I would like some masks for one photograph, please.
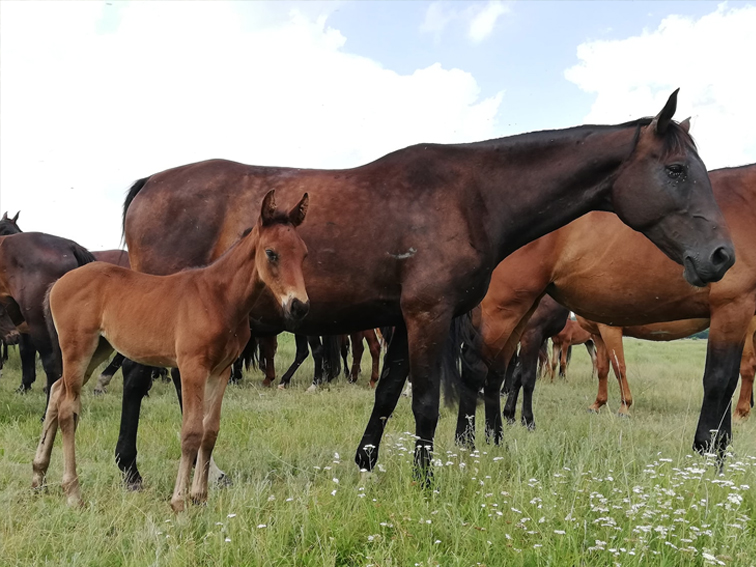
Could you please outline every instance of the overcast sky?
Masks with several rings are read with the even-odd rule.
[[[693,116],[692,132],[709,169],[756,162],[756,1],[750,2],[301,2],[124,2],[117,0],[82,2],[0,2],[0,212],[21,210],[20,227],[71,237],[94,251],[119,246],[123,195],[134,180],[177,165],[218,157],[254,164],[333,168],[358,166],[395,149],[419,142],[469,142],[547,128],[559,128],[585,123],[616,123],[657,113],[673,89],[681,87],[677,119]]]

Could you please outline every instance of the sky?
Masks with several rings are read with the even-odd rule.
[[[709,169],[756,162],[756,0],[745,2],[582,2],[310,1],[250,2],[152,1],[22,2],[0,1],[0,212],[20,213],[19,224],[26,231],[37,230],[71,238],[94,251],[121,246],[121,209],[125,193],[135,180],[175,166],[212,158],[224,158],[256,165],[331,168],[354,167],[411,144],[468,142],[586,123],[618,123],[658,113],[673,90],[680,87],[677,120],[692,116],[691,132]]]

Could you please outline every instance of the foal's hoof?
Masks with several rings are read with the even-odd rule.
[[[185,508],[185,504],[183,499],[172,499],[171,502],[171,507],[173,511],[177,514],[183,512]]]

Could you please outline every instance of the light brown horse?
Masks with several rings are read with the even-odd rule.
[[[48,295],[49,313],[58,335],[63,364],[63,377],[53,388],[41,438],[33,465],[33,487],[41,487],[49,464],[54,437],[59,424],[63,434],[64,472],[62,483],[70,505],[81,504],[81,498],[75,462],[75,431],[81,409],[81,389],[93,371],[115,348],[131,360],[155,366],[177,367],[181,370],[183,414],[181,437],[182,451],[178,475],[171,503],[176,512],[183,510],[193,463],[196,458],[196,469],[190,497],[195,502],[206,501],[209,463],[218,433],[222,399],[232,364],[239,356],[250,337],[249,316],[265,287],[277,300],[287,318],[297,322],[308,312],[309,303],[301,267],[308,250],[295,229],[304,219],[308,205],[308,194],[286,215],[276,211],[274,190],[264,198],[259,221],[228,252],[211,265],[166,276],[151,276],[99,261],[68,274],[53,285]]]
[[[349,337],[352,347],[353,362],[348,379],[349,383],[356,383],[361,371],[361,362],[364,351],[363,341],[366,341],[372,361],[371,374],[369,384],[371,388],[375,388],[377,382],[379,377],[379,370],[381,346],[374,329],[370,329],[363,331],[350,334]]]
[[[592,362],[593,371],[595,371],[597,362],[595,344],[590,343],[593,339],[591,333],[582,327],[576,320],[568,319],[567,323],[562,331],[551,338],[552,342],[552,351],[548,367],[551,380],[553,382],[556,372],[557,365],[559,368],[559,376],[566,379],[566,372],[569,361],[571,347],[575,345],[585,344],[587,350]]]
[[[678,266],[662,253],[645,237],[622,224],[617,217],[603,212],[593,212],[521,248],[500,263],[494,272],[487,294],[473,319],[482,334],[475,349],[488,367],[487,377],[471,376],[473,389],[477,381],[486,382],[486,425],[500,440],[501,418],[498,399],[504,372],[534,305],[546,292],[574,312],[591,320],[614,325],[635,325],[694,318],[710,318],[711,322],[704,379],[704,398],[693,446],[700,451],[709,450],[713,441],[718,450],[723,450],[731,438],[730,401],[736,386],[746,332],[756,307],[756,165],[710,171],[710,178],[715,197],[729,226],[736,250],[737,262],[721,281],[702,287],[692,287],[681,275]],[[535,368],[521,379],[524,393],[522,422],[533,427],[532,395],[535,384]],[[516,392],[507,399],[503,417],[513,422],[517,397]],[[474,407],[461,407],[462,417],[474,414]]]
[[[694,319],[666,322],[640,326],[617,327],[594,322],[578,317],[578,322],[584,330],[592,335],[597,347],[598,391],[596,399],[589,409],[596,412],[608,401],[607,379],[610,365],[618,381],[620,390],[620,406],[617,412],[621,415],[629,415],[629,409],[634,400],[627,381],[626,367],[622,337],[624,336],[653,341],[670,341],[688,337],[709,327],[710,319]],[[756,370],[756,358],[754,354],[754,336],[756,332],[756,316],[751,321],[746,333],[744,346],[740,364],[741,388],[735,412],[735,418],[745,419],[750,415],[753,383]]]

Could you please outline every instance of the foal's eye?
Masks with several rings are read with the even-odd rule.
[[[670,178],[678,179],[684,174],[685,170],[684,166],[679,164],[673,164],[666,166],[667,173]]]
[[[278,254],[272,250],[268,249],[265,251],[268,258],[270,262],[276,262],[278,259]]]

